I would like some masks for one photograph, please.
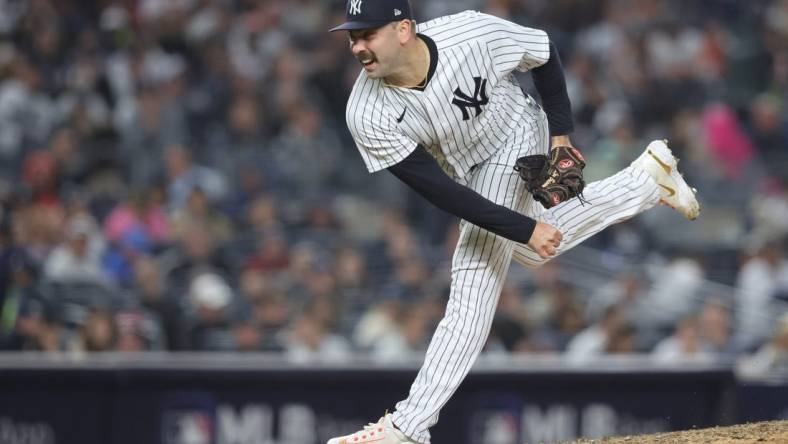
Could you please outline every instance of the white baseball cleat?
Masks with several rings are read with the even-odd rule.
[[[661,189],[661,203],[671,207],[683,215],[688,219],[693,220],[697,218],[700,212],[700,206],[695,195],[697,190],[687,184],[677,167],[678,162],[664,140],[655,140],[650,143],[645,150],[631,165],[647,172],[657,183]]]
[[[326,444],[363,444],[367,443],[380,444],[419,444],[415,441],[411,440],[395,427],[391,419],[391,414],[387,414],[375,424],[371,423],[358,432],[345,436],[330,439]]]

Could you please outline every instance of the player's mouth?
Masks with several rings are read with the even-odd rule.
[[[369,56],[361,58],[358,59],[359,61],[366,70],[369,70],[373,68],[376,63],[376,58],[372,56]]]

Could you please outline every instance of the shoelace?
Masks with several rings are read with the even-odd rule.
[[[378,432],[382,433],[384,431],[384,427],[381,423],[384,418],[382,418],[376,423],[370,423],[366,426],[364,426],[363,430],[359,431],[348,437],[348,439],[353,438],[366,438],[367,436],[371,436]]]

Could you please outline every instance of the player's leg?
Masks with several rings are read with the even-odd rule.
[[[630,218],[656,205],[659,201],[659,189],[646,172],[629,167],[607,178],[587,184],[584,190],[584,198],[589,202],[581,203],[579,199],[572,199],[547,211],[537,202],[533,202],[528,209],[531,217],[554,226],[562,233],[563,239],[557,251],[559,255],[609,226]],[[514,260],[528,267],[536,267],[547,261],[526,245],[517,243],[513,256]]]
[[[584,196],[588,203],[584,203],[577,199],[573,199],[546,211],[538,202],[531,203],[526,211],[529,216],[555,226],[563,234],[563,242],[556,252],[560,254],[611,225],[635,216],[661,202],[672,207],[689,219],[695,219],[700,211],[695,192],[684,180],[677,168],[677,162],[664,141],[655,141],[650,143],[642,155],[628,167],[608,178],[588,184],[584,191]],[[525,245],[517,244],[513,256],[514,260],[528,267],[535,267],[546,261]]]
[[[513,242],[464,221],[461,225],[460,237],[452,261],[452,275],[450,295],[445,314],[438,326],[428,347],[424,362],[411,388],[408,398],[398,403],[393,418],[394,423],[409,436],[419,442],[430,442],[429,428],[437,422],[440,410],[455,392],[476,360],[486,341],[490,330],[500,294],[510,265]],[[521,181],[511,167],[516,151],[503,151],[476,168],[469,179],[467,185],[496,203],[514,208],[524,199]]]

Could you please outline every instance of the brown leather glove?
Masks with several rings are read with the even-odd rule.
[[[525,182],[527,190],[547,209],[578,196],[582,200],[582,193],[585,183],[581,170],[585,167],[585,160],[577,148],[566,146],[556,146],[551,150],[549,159],[546,155],[534,155],[519,157],[514,168]]]

